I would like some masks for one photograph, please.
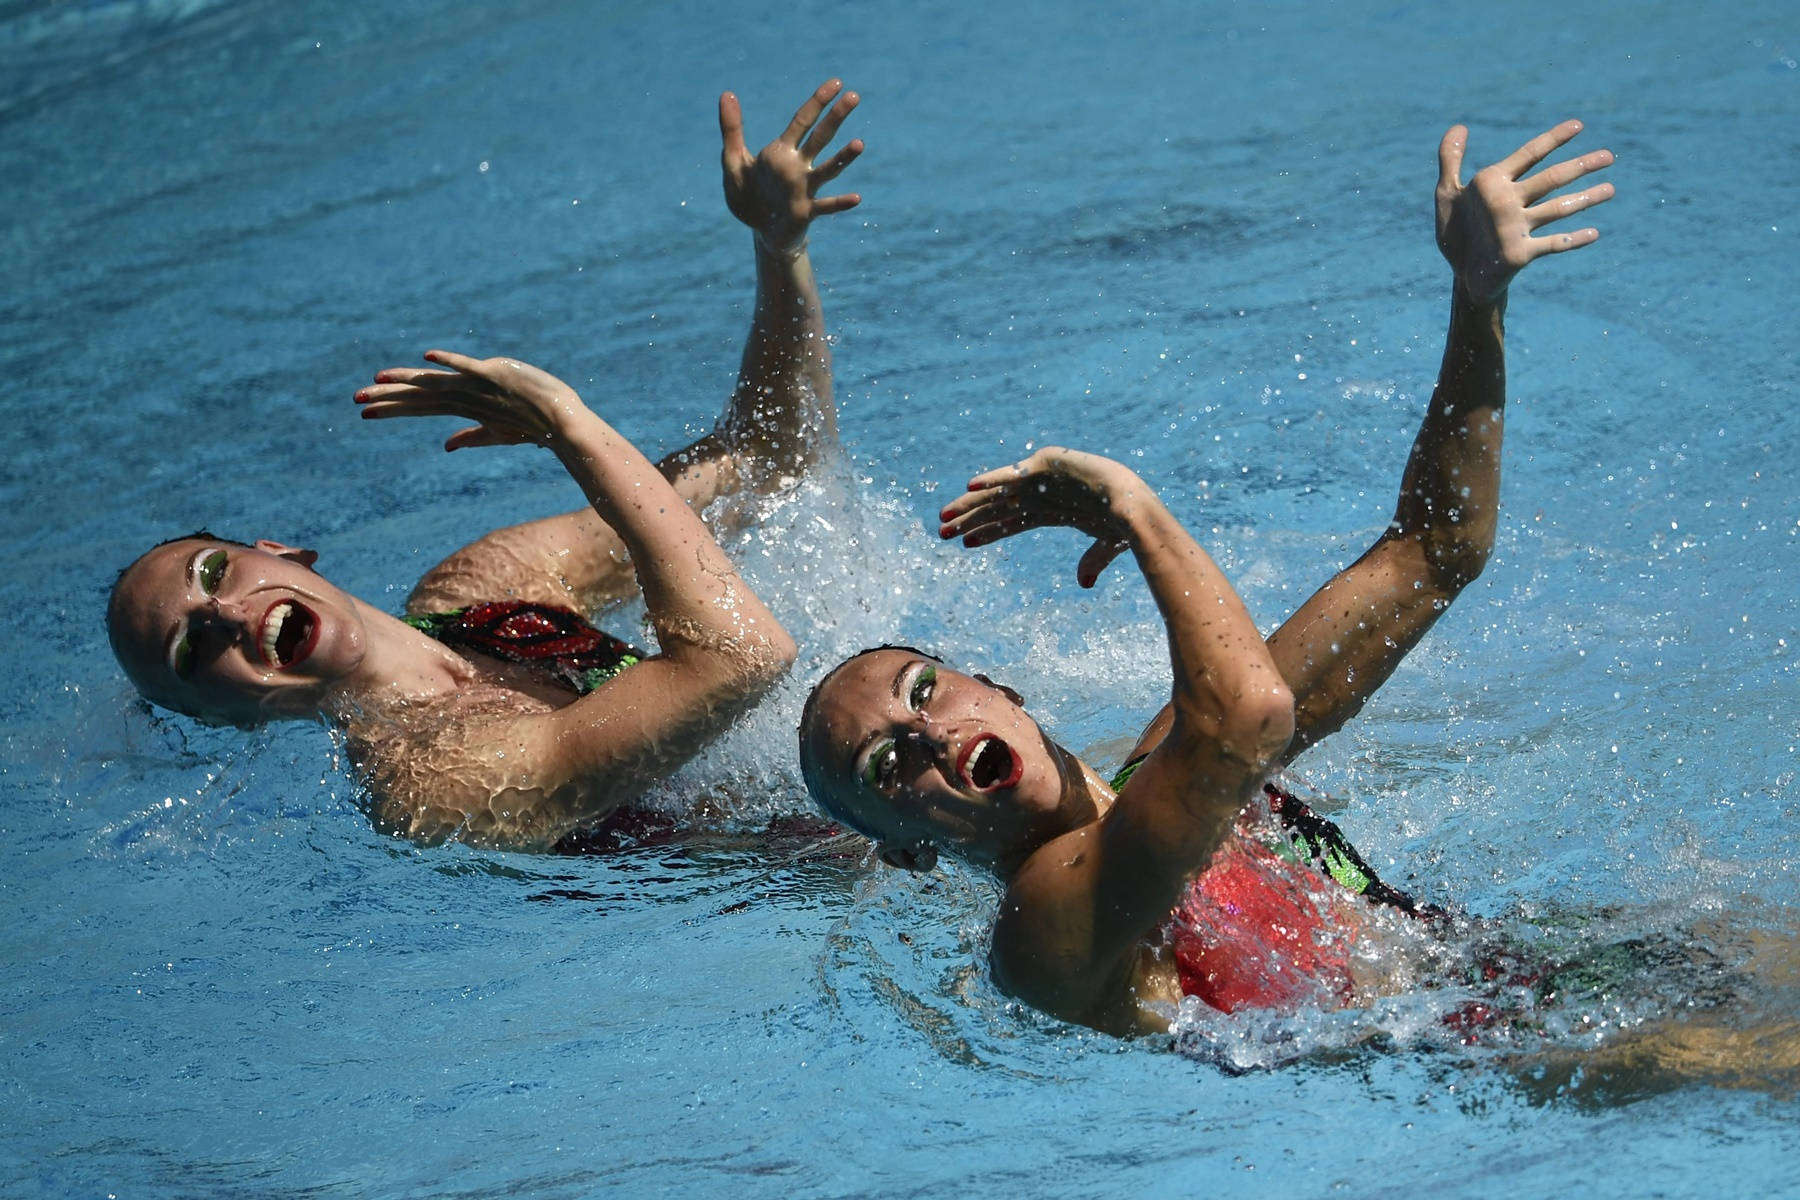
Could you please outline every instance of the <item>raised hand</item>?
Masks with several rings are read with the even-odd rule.
[[[1593,228],[1533,237],[1533,231],[1613,198],[1613,184],[1601,183],[1561,195],[1551,194],[1614,161],[1611,151],[1602,149],[1549,166],[1533,175],[1524,174],[1582,131],[1581,122],[1569,120],[1535,137],[1502,160],[1477,172],[1466,186],[1459,181],[1469,131],[1463,125],[1454,126],[1444,135],[1439,148],[1440,173],[1435,195],[1437,244],[1470,300],[1484,305],[1499,301],[1513,277],[1534,259],[1592,244],[1600,234]]]
[[[531,443],[550,446],[571,417],[588,412],[576,392],[567,384],[536,367],[506,357],[477,360],[447,351],[431,350],[424,357],[449,369],[391,368],[378,372],[373,385],[362,388],[354,395],[365,419],[450,415],[478,422],[451,435],[444,444],[447,451],[469,447]]]
[[[842,92],[842,81],[832,80],[820,86],[798,110],[783,133],[753,157],[746,148],[738,98],[728,91],[720,97],[719,108],[725,198],[732,214],[755,231],[758,238],[769,250],[786,255],[796,254],[803,246],[812,219],[853,208],[862,198],[854,192],[819,198],[816,192],[848,167],[863,151],[862,140],[853,140],[822,164],[814,165],[860,99],[855,92]]]
[[[980,474],[970,480],[967,491],[940,510],[940,536],[946,539],[961,537],[968,548],[983,545],[1035,528],[1061,526],[1074,528],[1096,539],[1080,560],[1076,576],[1082,587],[1092,587],[1104,567],[1128,547],[1131,530],[1125,502],[1148,489],[1134,472],[1109,458],[1059,447],[1044,447],[1018,463]]]

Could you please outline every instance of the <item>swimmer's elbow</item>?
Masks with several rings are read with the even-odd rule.
[[[1417,538],[1417,545],[1423,557],[1423,570],[1432,587],[1448,598],[1453,598],[1477,579],[1486,567],[1494,548],[1495,522],[1490,519],[1483,521],[1457,521],[1445,526],[1421,531]]]
[[[1427,558],[1433,583],[1448,596],[1453,597],[1477,579],[1485,568],[1491,556],[1493,545],[1491,537],[1484,540],[1456,540],[1444,545],[1430,545],[1426,546]]]
[[[1279,763],[1294,736],[1296,727],[1294,693],[1272,670],[1260,673],[1228,697],[1221,697],[1216,707],[1209,705],[1210,714],[1192,710],[1177,701],[1177,714],[1186,716],[1195,731],[1210,730],[1210,739],[1227,759],[1242,766],[1246,773],[1259,778]]]
[[[778,680],[789,672],[798,659],[798,647],[794,638],[781,625],[775,625],[770,639],[769,658],[771,681]]]
[[[1252,688],[1232,711],[1226,744],[1236,750],[1236,757],[1250,765],[1257,773],[1263,773],[1277,765],[1294,737],[1296,726],[1294,696],[1285,682],[1277,681]]]
[[[733,668],[728,669],[724,689],[742,703],[754,703],[772,690],[787,676],[798,657],[797,645],[789,634],[776,624],[773,628],[744,647]]]

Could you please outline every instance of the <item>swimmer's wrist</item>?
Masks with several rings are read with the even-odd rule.
[[[760,230],[755,232],[755,238],[758,249],[785,264],[792,264],[807,254],[808,242],[804,232],[792,245],[785,248],[775,244]]]
[[[1476,299],[1471,293],[1460,272],[1454,274],[1453,289],[1453,301],[1456,306],[1480,313],[1492,312],[1498,315],[1504,314],[1511,281],[1497,292],[1485,299]]]

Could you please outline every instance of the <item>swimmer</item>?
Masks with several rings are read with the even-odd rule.
[[[530,443],[552,451],[590,502],[575,512],[494,531],[449,556],[421,578],[398,619],[336,588],[312,570],[316,553],[269,540],[249,545],[199,533],[156,546],[123,571],[109,599],[108,632],[118,661],[149,701],[209,723],[254,726],[273,720],[322,720],[340,731],[380,827],[428,843],[454,838],[485,846],[544,851],[597,824],[686,761],[781,678],[796,656],[793,640],[738,574],[697,514],[716,498],[740,490],[773,493],[836,445],[829,349],[806,241],[812,221],[856,206],[857,194],[817,195],[862,153],[857,139],[825,158],[826,149],[859,99],[831,80],[803,103],[784,132],[753,157],[745,145],[739,101],[728,92],[719,100],[725,202],[754,234],[757,289],[753,319],[735,390],[715,431],[653,465],[560,380],[520,361],[430,351],[431,369],[388,368],[355,395],[366,419],[449,415],[475,423],[449,436],[445,449]],[[582,616],[641,591],[660,649],[651,655],[600,632]]]
[[[1583,181],[1613,161],[1602,149],[1534,170],[1582,129],[1569,120],[1462,182],[1466,127],[1450,128],[1440,143],[1435,238],[1454,275],[1447,342],[1437,382],[1403,474],[1392,522],[1369,550],[1320,589],[1265,641],[1230,582],[1145,482],[1124,465],[1095,455],[1054,447],[977,477],[942,510],[940,535],[979,547],[1038,527],[1069,526],[1093,538],[1075,573],[1086,588],[1119,553],[1132,552],[1166,624],[1173,690],[1112,782],[1045,735],[1013,691],[906,648],[868,650],[837,666],[813,691],[800,722],[801,763],[809,790],[828,814],[873,839],[887,865],[929,871],[941,849],[992,871],[1005,887],[988,957],[997,984],[1052,1016],[1119,1034],[1167,1031],[1182,996],[1191,994],[1222,1010],[1351,1004],[1374,988],[1350,949],[1382,910],[1414,915],[1420,906],[1377,879],[1333,825],[1269,782],[1271,774],[1351,718],[1489,560],[1496,527],[1505,382],[1503,318],[1513,276],[1538,258],[1591,245],[1598,231],[1536,232],[1613,197],[1613,185]]]

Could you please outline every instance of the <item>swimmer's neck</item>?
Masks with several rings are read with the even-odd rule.
[[[983,864],[1002,882],[1010,881],[1033,855],[1059,837],[1097,823],[1110,808],[1117,798],[1102,776],[1078,756],[1050,740],[1049,744],[1058,759],[1062,780],[1060,798],[1055,811],[1034,827],[1030,837],[1010,853],[1003,853]]]
[[[434,703],[468,687],[480,677],[480,672],[470,661],[404,621],[351,597],[365,630],[366,649],[355,671],[321,700],[320,714],[327,722],[344,728],[360,722],[390,719],[405,709]]]

